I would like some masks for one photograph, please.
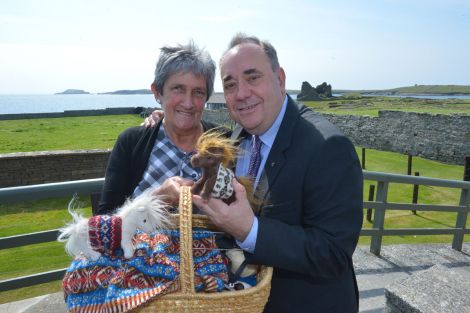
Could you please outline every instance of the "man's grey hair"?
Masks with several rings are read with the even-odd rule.
[[[207,101],[212,94],[214,87],[215,70],[216,66],[215,63],[208,52],[197,47],[191,40],[187,45],[167,46],[162,47],[155,71],[155,83],[157,91],[161,94],[163,94],[163,87],[167,79],[173,74],[181,72],[190,72],[197,76],[201,76],[205,78],[207,91]]]
[[[237,33],[231,40],[228,48],[224,53],[222,57],[231,49],[237,46],[242,44],[251,43],[260,46],[263,50],[268,58],[271,64],[272,70],[275,71],[279,69],[280,67],[276,51],[272,44],[265,40],[261,40],[254,36],[249,36],[243,33]]]

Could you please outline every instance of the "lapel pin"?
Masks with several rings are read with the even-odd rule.
[[[275,166],[275,162],[274,161],[271,163],[271,167],[274,167]]]

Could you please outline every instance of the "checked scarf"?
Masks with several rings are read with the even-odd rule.
[[[195,181],[201,176],[201,169],[197,168],[193,168],[190,162],[191,156],[195,153],[186,153],[182,151],[171,142],[164,130],[163,124],[162,124],[157,135],[157,138],[149,158],[147,167],[144,173],[141,181],[134,190],[133,195],[134,198],[141,194],[145,190],[151,187],[158,187],[167,179],[174,176],[180,176]]]

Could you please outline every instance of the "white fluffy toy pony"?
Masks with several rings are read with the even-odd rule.
[[[73,218],[72,222],[59,230],[58,242],[66,242],[65,249],[68,254],[73,256],[77,256],[81,254],[90,259],[95,261],[103,254],[110,254],[117,249],[122,248],[125,258],[129,259],[133,256],[135,249],[132,242],[132,239],[137,229],[147,232],[157,231],[166,228],[171,224],[169,220],[166,208],[167,206],[161,199],[151,194],[151,192],[144,192],[139,196],[132,200],[127,200],[125,204],[117,210],[114,215],[98,215],[87,219],[73,209],[78,199],[75,195],[69,204],[68,209]]]

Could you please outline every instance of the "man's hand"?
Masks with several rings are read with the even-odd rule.
[[[191,186],[195,183],[191,180],[187,179],[177,176],[166,179],[163,184],[155,189],[152,193],[153,195],[162,197],[162,200],[174,207],[177,207],[179,203],[180,189],[181,186]]]
[[[219,199],[211,198],[207,201],[197,195],[193,195],[193,201],[197,207],[201,209],[212,221],[218,227],[232,236],[239,241],[243,242],[246,238],[250,231],[254,220],[254,213],[248,201],[245,188],[235,179],[232,181],[235,193],[235,201],[228,205]]]
[[[159,109],[155,110],[146,118],[145,118],[143,123],[141,123],[141,126],[150,127],[155,127],[159,121],[163,119],[164,117],[164,112],[161,110],[157,110]]]

